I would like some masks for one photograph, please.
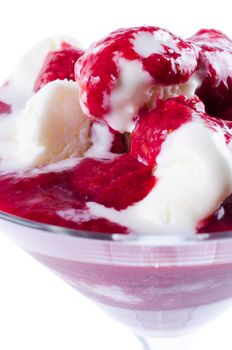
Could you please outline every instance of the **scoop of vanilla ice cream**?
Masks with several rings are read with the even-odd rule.
[[[56,81],[47,85],[38,94],[33,95],[33,88],[45,58],[48,53],[52,51],[59,50],[64,42],[77,47],[78,43],[72,38],[66,37],[54,36],[43,40],[30,49],[19,62],[12,75],[4,86],[0,88],[0,99],[12,106],[12,113],[6,117],[0,119],[0,170],[4,171],[24,169],[45,164],[72,156],[81,156],[90,145],[89,133],[90,123],[83,114],[80,108],[79,101],[79,92],[77,84],[73,82],[63,81]]]
[[[124,210],[118,211],[112,208],[107,208],[102,205],[91,202],[88,203],[89,208],[92,215],[100,216],[118,223],[122,223],[134,232],[138,233],[157,234],[161,233],[190,235],[195,232],[200,222],[216,211],[219,206],[224,199],[232,193],[232,157],[231,146],[226,144],[224,135],[222,130],[215,130],[211,129],[199,121],[192,121],[183,125],[168,136],[162,145],[160,153],[157,158],[157,164],[153,171],[157,181],[156,185],[145,198]]]
[[[1,160],[0,165],[0,170],[14,170],[31,168],[55,162],[72,157],[81,157],[91,145],[90,136],[90,121],[81,110],[79,102],[79,89],[77,84],[73,81],[57,80],[47,84],[29,99],[24,109],[19,115],[14,118],[9,117],[5,119],[5,123],[11,133],[11,139],[4,143],[0,132],[0,156]]]

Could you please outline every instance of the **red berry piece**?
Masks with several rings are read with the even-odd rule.
[[[141,117],[138,121],[136,127],[131,136],[131,154],[141,161],[153,167],[156,163],[156,159],[160,151],[162,144],[170,133],[177,129],[182,125],[192,120],[193,109],[187,105],[185,105],[185,99],[170,99],[164,102],[160,102],[159,106]]]
[[[220,233],[226,231],[231,231],[232,223],[231,219],[232,217],[232,195],[230,195],[221,205],[219,209],[212,215],[208,218],[200,222],[198,226],[198,233]]]
[[[11,113],[12,109],[11,105],[8,104],[0,100],[0,115],[2,114],[6,114],[6,115]]]
[[[77,165],[75,170],[72,175],[72,183],[75,189],[76,194],[79,200],[96,202],[104,205],[107,207],[112,207],[119,210],[124,209],[129,206],[142,199],[148,194],[155,184],[155,179],[151,173],[151,168],[141,163],[131,156],[127,154],[111,160],[102,160],[87,158]]]
[[[64,43],[64,48],[60,50],[56,51],[49,52],[44,61],[43,67],[42,67],[38,77],[34,86],[34,91],[36,92],[42,88],[46,84],[57,79],[64,80],[64,79],[71,80],[75,80],[74,73],[74,68],[75,64],[79,57],[83,55],[84,51],[81,50],[74,47],[68,46]]]
[[[232,40],[226,36],[226,35],[219,31],[211,29],[202,29],[190,38],[193,43],[199,46],[200,50],[199,55],[199,62],[198,71],[202,82],[196,92],[197,94],[205,104],[207,112],[212,115],[217,115],[223,118],[226,114],[226,118],[232,120],[232,115],[228,115],[227,111],[232,105],[232,69],[231,71],[232,63]]]

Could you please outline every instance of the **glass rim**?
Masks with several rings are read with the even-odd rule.
[[[8,213],[0,210],[0,219],[15,224],[29,228],[36,229],[47,233],[73,237],[97,241],[114,242],[123,242],[130,243],[141,242],[141,238],[144,238],[146,243],[146,237],[151,243],[151,236],[153,242],[156,241],[161,240],[161,245],[165,245],[165,242],[169,239],[177,244],[181,242],[181,245],[186,244],[195,244],[206,241],[206,242],[213,241],[222,241],[232,239],[232,230],[225,231],[211,232],[205,232],[198,234],[191,235],[191,237],[187,235],[175,234],[162,234],[157,233],[153,235],[143,234],[125,233],[127,234],[119,233],[106,233],[83,230],[74,229],[56,225],[39,222],[31,220]]]

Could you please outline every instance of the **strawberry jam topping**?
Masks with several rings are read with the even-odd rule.
[[[74,175],[74,170],[67,170],[59,172],[50,172],[36,175],[28,172],[21,174],[9,174],[0,176],[0,209],[5,212],[16,215],[23,218],[39,222],[75,229],[107,233],[115,233],[113,232],[123,233],[127,233],[127,228],[102,218],[92,217],[88,215],[88,209],[84,200],[74,192],[75,188],[72,185],[72,179]]]

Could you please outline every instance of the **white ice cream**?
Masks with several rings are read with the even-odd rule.
[[[220,130],[216,132],[210,129],[199,121],[193,121],[182,126],[167,137],[162,146],[161,151],[157,159],[157,166],[154,170],[154,176],[158,179],[156,184],[152,191],[142,200],[124,210],[118,211],[90,201],[88,205],[91,215],[99,216],[128,227],[132,231],[137,233],[154,234],[189,234],[194,233],[199,222],[207,217],[216,211],[221,202],[232,192],[232,160],[231,145],[226,145],[223,134]]]
[[[135,123],[133,119],[135,117],[139,107],[144,105],[144,103],[148,102],[151,97],[152,79],[150,75],[144,70],[140,61],[130,61],[123,58],[120,58],[118,63],[120,68],[120,76],[118,85],[112,92],[110,98],[111,112],[105,117],[109,125],[115,130],[122,132],[128,131],[129,132],[133,130]]]
[[[96,123],[92,125],[91,132],[91,141],[92,145],[91,146],[88,150],[85,155],[86,157],[97,158],[111,158],[114,156],[110,151],[113,141],[113,134],[109,132],[109,128],[106,124]]]
[[[164,100],[168,98],[178,96],[184,94],[190,98],[194,96],[196,90],[199,85],[199,77],[195,74],[190,78],[188,82],[182,84],[168,85],[169,86],[157,84],[155,85],[151,75],[143,69],[142,63],[138,60],[131,61],[121,57],[118,62],[120,69],[120,74],[119,81],[116,87],[111,93],[110,98],[111,112],[106,115],[105,118],[108,124],[115,130],[122,132],[129,132],[133,131],[138,111],[142,106],[147,105],[151,108],[155,106],[157,99],[161,99]],[[82,105],[83,112],[85,110]]]
[[[200,83],[199,78],[195,73],[186,83],[181,84],[167,85],[162,85],[154,81],[150,74],[144,70],[141,60],[135,60],[131,61],[116,55],[114,58],[119,68],[120,73],[118,83],[109,96],[110,100],[111,111],[105,117],[109,125],[114,129],[121,132],[130,132],[134,130],[137,114],[140,108],[146,105],[150,108],[155,106],[157,99],[165,99],[183,94],[190,98],[194,96],[196,90]],[[131,40],[135,51],[142,57],[146,58],[154,53],[163,54],[167,48],[172,51],[180,53],[180,57],[176,58],[175,62],[178,62],[180,66],[187,64],[190,71],[193,71],[196,63],[189,50],[182,51],[178,45],[178,39],[175,39],[167,32],[161,29],[153,33],[141,31],[133,36],[135,37]],[[173,70],[177,69],[173,64]],[[84,111],[88,113],[84,106]]]
[[[81,110],[79,102],[79,90],[78,85],[74,82],[57,80],[47,84],[29,99],[24,109],[19,115],[5,118],[4,122],[5,126],[0,132],[0,170],[9,170],[26,169],[56,162],[66,158],[83,156],[84,152],[91,146],[90,135],[90,122]]]
[[[7,82],[0,90],[0,100],[10,104],[12,107],[13,112],[8,116],[0,118],[0,171],[4,171],[21,170],[56,162],[71,157],[80,157],[91,146],[90,133],[90,122],[84,115],[80,107],[79,100],[79,89],[77,83],[70,81],[61,81],[57,80],[48,84],[35,94],[33,92],[33,87],[48,52],[60,49],[62,42],[66,42],[75,45],[75,41],[69,38],[63,37],[55,37],[43,40],[29,51],[19,63],[14,72]]]
[[[205,55],[207,59],[213,67],[214,70],[215,68],[217,79],[216,84],[217,88],[222,82],[228,89],[228,72],[231,72],[232,68],[231,56],[231,52],[229,52],[222,50],[224,51],[216,51],[211,54],[211,52],[205,52],[204,55]]]
[[[145,58],[149,57],[151,54],[156,53],[160,54],[165,53],[165,50],[164,45],[170,49],[176,52],[181,52],[179,47],[178,46],[178,41],[173,39],[173,37],[166,31],[162,29],[159,29],[153,33],[144,31],[139,31],[131,41],[134,46],[135,51],[140,55]]]

